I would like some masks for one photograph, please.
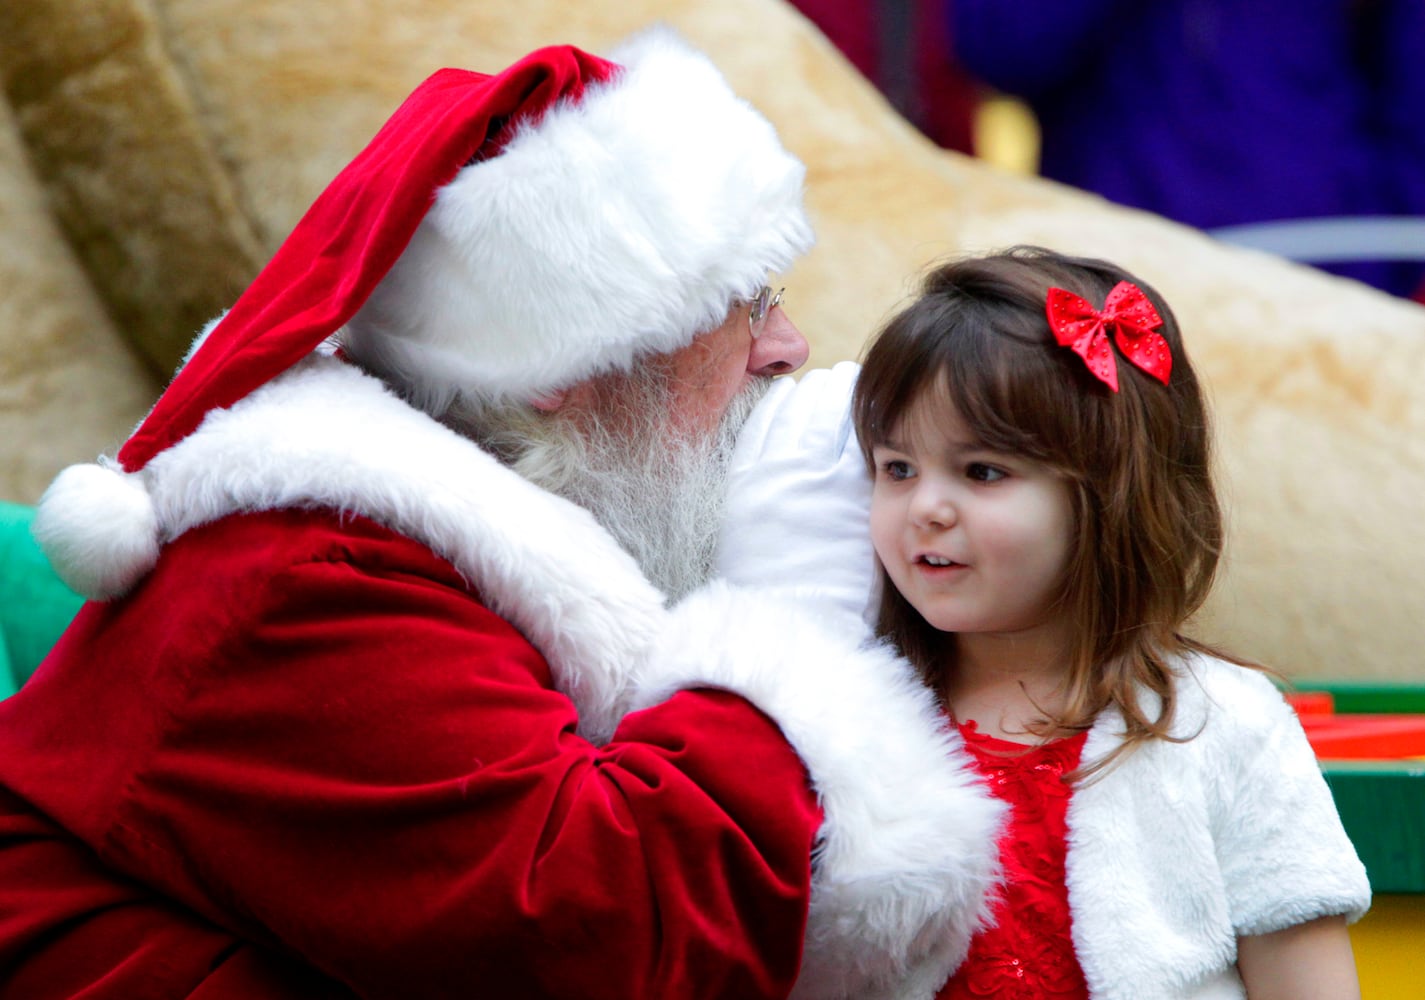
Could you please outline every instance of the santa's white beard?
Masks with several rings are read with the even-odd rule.
[[[656,369],[644,369],[618,379],[593,419],[539,418],[513,421],[520,426],[493,431],[488,414],[475,436],[504,456],[525,478],[589,510],[638,562],[648,579],[674,602],[710,579],[725,498],[727,468],[736,436],[755,404],[767,390],[771,379],[757,379],[735,398],[716,430],[699,437],[679,428],[670,412],[667,377]]]

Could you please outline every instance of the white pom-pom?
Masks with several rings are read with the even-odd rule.
[[[62,581],[75,591],[90,600],[108,600],[125,594],[156,565],[160,547],[157,515],[141,476],[98,464],[81,464],[65,468],[41,497],[31,531]]]

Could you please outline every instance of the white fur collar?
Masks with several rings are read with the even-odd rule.
[[[85,597],[108,600],[129,591],[156,563],[160,547],[190,529],[233,513],[316,505],[360,514],[423,543],[453,564],[495,610],[525,633],[549,661],[558,687],[576,702],[582,733],[598,742],[607,739],[618,719],[626,680],[666,618],[662,595],[645,579],[635,563],[586,511],[534,486],[468,441],[398,399],[381,382],[332,357],[314,355],[227,410],[212,411],[195,433],[156,457],[140,473],[124,474],[113,463],[66,468],[41,500],[34,531],[62,578]]]

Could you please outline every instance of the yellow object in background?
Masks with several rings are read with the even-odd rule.
[[[1422,986],[1422,974],[1425,970],[1425,894],[1381,894],[1376,896],[1367,915],[1350,929],[1363,1000],[1419,1000],[1425,990]]]
[[[1031,176],[1039,172],[1040,130],[1034,114],[1024,102],[1009,96],[991,93],[985,96],[976,110],[973,126],[973,139],[975,154],[979,159],[1010,172]]]

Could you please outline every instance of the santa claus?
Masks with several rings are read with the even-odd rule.
[[[638,37],[607,61],[568,47],[540,50],[495,76],[447,69],[426,80],[319,199],[235,306],[207,329],[163,397],[114,459],[66,470],[42,500],[35,530],[64,579],[91,599],[34,679],[0,707],[0,997],[731,997],[931,995],[965,951],[993,876],[998,808],[975,784],[927,693],[891,653],[864,643],[858,615],[816,588],[744,587],[711,578],[728,453],[742,418],[773,377],[799,368],[808,350],[768,280],[810,246],[801,165],[705,58],[668,34]]]

